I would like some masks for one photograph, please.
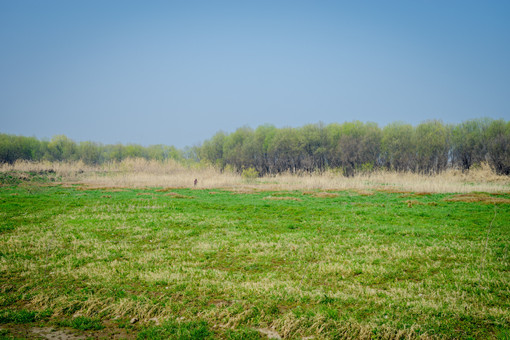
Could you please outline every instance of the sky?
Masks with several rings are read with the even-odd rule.
[[[198,145],[219,131],[231,132],[242,126],[256,127],[265,123],[281,127],[297,127],[312,123],[339,123],[356,120],[378,123],[381,127],[399,120],[415,125],[429,119],[439,119],[446,123],[456,123],[482,117],[510,120],[510,1],[430,0],[341,1],[311,0],[203,1],[189,0],[141,1],[119,0],[0,0],[0,132],[46,139],[63,134],[76,141],[92,141],[105,144],[124,143],[173,145],[179,148]]]

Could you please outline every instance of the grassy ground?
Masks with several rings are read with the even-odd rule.
[[[0,192],[0,338],[32,337],[18,330],[48,327],[90,337],[161,338],[189,339],[208,338],[255,339],[267,337],[302,338],[510,338],[510,194],[442,194],[374,191],[276,191],[201,189],[94,189],[76,185],[67,187],[43,180],[45,175],[35,174],[19,181],[4,176]]]

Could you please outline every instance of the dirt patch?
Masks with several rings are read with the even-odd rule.
[[[9,337],[28,339],[70,340],[95,339],[135,339],[137,335],[123,328],[118,328],[113,322],[105,321],[105,329],[93,331],[81,331],[69,328],[64,328],[51,326],[45,327],[37,327],[24,324],[20,325],[12,324],[5,324],[0,327],[0,334]]]
[[[476,202],[486,204],[510,204],[510,199],[505,198],[501,197],[495,197],[491,195],[483,193],[471,193],[467,194],[460,194],[448,197],[443,200],[449,202],[461,202],[474,203]]]
[[[266,336],[267,336],[268,339],[281,339],[281,336],[275,331],[271,329],[265,328],[255,328],[258,332]]]
[[[228,301],[220,299],[215,299],[210,301],[210,304],[215,305],[217,307],[223,307],[230,306],[232,303]]]
[[[58,330],[53,328],[47,327],[41,328],[37,327],[33,327],[28,330],[34,335],[41,338],[45,339],[56,340],[71,340],[86,339],[86,336],[82,335],[74,334],[70,332],[62,330]]]

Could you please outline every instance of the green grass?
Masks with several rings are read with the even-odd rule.
[[[96,318],[91,318],[82,316],[78,316],[75,318],[63,320],[60,320],[56,322],[57,325],[63,327],[69,327],[75,329],[84,331],[91,330],[100,330],[106,328],[102,324],[100,320]]]
[[[163,340],[170,339],[178,339],[182,340],[193,339],[212,339],[213,333],[209,329],[207,323],[204,321],[181,322],[169,321],[162,326],[152,327],[144,330],[138,334],[138,339],[159,339]]]
[[[266,334],[258,330],[272,330],[287,338],[314,336],[321,338],[374,338],[417,337],[479,339],[508,337],[510,326],[510,204],[497,204],[494,222],[494,205],[480,202],[445,201],[454,194],[407,195],[378,192],[366,197],[353,192],[337,192],[337,197],[315,197],[313,193],[291,192],[259,192],[243,194],[220,190],[173,190],[174,195],[152,189],[93,190],[12,183],[0,188],[0,323],[43,322],[72,327],[83,331],[99,329],[116,323],[129,326],[141,339],[186,338],[258,339]],[[289,196],[300,200],[264,199],[270,197]],[[131,325],[128,321],[135,317],[141,320]],[[510,198],[507,193],[497,198]]]

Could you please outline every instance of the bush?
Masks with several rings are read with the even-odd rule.
[[[253,167],[249,167],[251,168],[244,169],[242,173],[242,177],[247,180],[251,181],[254,180],[259,177],[259,173]]]

